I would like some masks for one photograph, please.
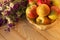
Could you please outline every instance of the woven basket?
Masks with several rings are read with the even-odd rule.
[[[29,22],[30,23],[35,26],[33,27],[40,30],[45,30],[55,26],[56,25],[60,22],[60,17],[57,18],[53,23],[46,25],[40,25],[42,24],[39,25],[32,20],[27,17],[27,14],[26,17]]]

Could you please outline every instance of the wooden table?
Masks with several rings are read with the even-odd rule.
[[[0,40],[60,40],[60,25],[59,27],[60,23],[58,23],[58,25],[44,31],[39,30],[32,28],[36,26],[31,25],[26,19],[20,19],[20,21],[21,22],[17,23],[16,28],[11,30],[11,32],[4,31],[2,28],[0,31]]]
[[[16,28],[11,30],[10,32],[4,31],[4,29],[0,29],[0,40],[60,40],[60,22],[59,24],[60,20],[59,18],[59,21],[55,24],[57,25],[53,25],[52,28],[42,31],[34,28],[34,27],[36,27],[31,24],[25,19],[21,19],[19,23],[17,23]],[[2,0],[0,0],[1,3]]]

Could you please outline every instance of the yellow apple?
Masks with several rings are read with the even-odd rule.
[[[36,23],[39,24],[50,24],[51,22],[51,20],[47,17],[39,17],[36,19]]]
[[[42,4],[38,6],[36,10],[37,14],[41,17],[47,16],[50,12],[50,9],[48,5],[46,4]]]
[[[59,8],[60,8],[60,0],[50,0],[54,3],[52,4],[56,6]]]
[[[56,12],[52,11],[48,17],[53,21],[55,21],[58,17],[56,14]]]

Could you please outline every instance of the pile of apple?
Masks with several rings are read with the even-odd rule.
[[[59,16],[60,12],[60,10],[56,5],[55,7],[54,1],[48,0],[28,0],[28,6],[26,10],[26,14],[28,18],[32,20],[37,24],[44,24],[45,25],[53,23]],[[56,0],[56,1],[57,1],[58,0]],[[56,2],[55,1],[55,3],[56,3]]]

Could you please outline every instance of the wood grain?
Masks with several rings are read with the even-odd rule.
[[[15,31],[11,30],[11,32],[3,31],[5,30],[0,30],[0,34],[7,40],[26,40],[24,38],[18,35]]]
[[[4,31],[4,29],[0,29],[0,40],[60,40],[60,20],[59,18],[56,24],[55,22],[55,24],[50,27],[52,28],[42,31],[36,28],[34,27],[36,26],[34,26],[27,21],[26,18],[20,19],[20,22],[17,23],[15,27],[17,28],[12,29],[11,32]],[[4,3],[3,2],[3,0],[0,0],[0,2]]]
[[[18,24],[16,29],[15,30],[20,34],[26,38],[26,40],[48,40],[39,33],[34,30],[32,29],[34,28],[30,28],[30,24],[28,27],[28,23],[27,25],[25,21],[24,23],[25,20],[20,19],[23,21],[18,22],[21,24]],[[17,29],[19,30],[16,30]]]
[[[11,32],[4,31],[4,29],[2,29],[0,30],[0,40],[60,40],[60,26],[59,25],[60,25],[59,21],[58,24],[55,25],[55,26],[52,26],[52,28],[42,31],[41,30],[34,28],[35,26],[32,25],[32,24],[29,23],[26,19],[23,18],[23,19],[20,19],[20,21],[17,23],[17,25],[15,26],[16,28],[12,29]],[[24,20],[23,19],[24,19]],[[59,20],[60,20],[60,19]]]
[[[6,40],[1,34],[0,35],[0,40]]]

